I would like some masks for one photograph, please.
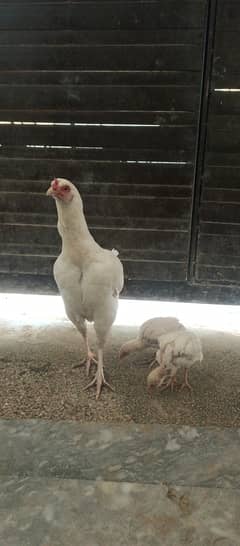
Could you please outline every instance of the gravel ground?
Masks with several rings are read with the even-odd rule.
[[[105,388],[99,401],[95,401],[95,390],[82,391],[87,382],[84,368],[73,367],[83,356],[81,340],[79,335],[69,323],[63,322],[58,325],[38,328],[28,326],[14,328],[4,323],[0,324],[1,343],[0,360],[1,378],[0,401],[0,418],[40,418],[57,420],[64,419],[84,421],[152,423],[200,425],[217,425],[231,427],[240,427],[240,337],[217,332],[199,331],[203,346],[204,358],[203,363],[190,371],[190,380],[194,390],[193,394],[186,391],[180,392],[157,392],[150,397],[146,390],[147,366],[151,359],[153,353],[148,351],[130,356],[119,364],[118,357],[119,348],[124,341],[136,335],[137,328],[114,327],[105,354],[105,362],[108,378],[115,387],[115,393]],[[90,339],[95,341],[91,330]]]

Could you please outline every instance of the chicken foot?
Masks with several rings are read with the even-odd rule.
[[[158,387],[162,387],[160,389],[161,392],[165,390],[170,387],[172,393],[174,391],[174,387],[179,384],[178,383],[175,376],[171,377],[170,377],[164,385],[164,382],[166,377],[163,378],[164,380],[161,380],[160,385],[159,383]]]
[[[74,365],[73,368],[76,368],[81,367],[85,365],[86,369],[86,375],[89,376],[89,374],[90,368],[93,363],[96,364],[98,364],[98,362],[96,358],[96,356],[91,350],[89,346],[88,339],[86,338],[83,340],[85,341],[87,354],[87,359],[85,358],[79,362],[80,363]]]
[[[171,370],[164,374],[164,375],[159,382],[157,386],[160,388],[160,391],[163,391],[170,387],[172,393],[174,390],[174,388],[178,383],[176,379],[177,368],[173,365],[172,364]]]
[[[100,396],[103,385],[104,386],[108,387],[110,390],[114,391],[114,389],[106,380],[104,375],[103,360],[103,350],[99,348],[98,353],[98,361],[97,365],[98,365],[96,373],[93,379],[83,390],[86,390],[90,388],[96,384],[96,400],[98,400]]]
[[[98,364],[98,362],[94,353],[90,350],[88,350],[87,357],[87,359],[83,359],[83,360],[80,364],[80,365],[84,365],[85,363],[86,369],[86,375],[89,376],[89,374],[90,368],[92,364]]]

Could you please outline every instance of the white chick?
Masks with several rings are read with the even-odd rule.
[[[162,387],[162,390],[170,387],[172,391],[176,383],[176,374],[180,368],[184,368],[184,380],[180,389],[187,388],[192,391],[192,387],[189,382],[188,377],[189,369],[196,363],[202,361],[203,357],[200,339],[196,334],[184,328],[183,330],[175,331],[160,336],[159,341],[160,348],[158,350],[156,354],[156,360],[159,366],[152,371],[148,376],[147,383],[149,389],[155,386]]]

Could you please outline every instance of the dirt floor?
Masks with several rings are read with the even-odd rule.
[[[37,327],[26,326],[14,328],[4,323],[0,325],[1,344],[0,359],[1,378],[0,401],[0,418],[22,418],[67,419],[84,421],[153,423],[199,425],[215,425],[240,427],[240,336],[199,330],[203,346],[204,361],[191,370],[190,379],[194,390],[192,395],[187,391],[172,393],[168,391],[149,396],[146,389],[146,377],[153,352],[147,351],[130,356],[119,363],[118,352],[122,343],[136,334],[137,328],[114,327],[105,352],[105,365],[108,377],[115,389],[115,393],[104,388],[100,401],[95,401],[95,390],[83,391],[83,387],[87,384],[84,368],[73,368],[83,356],[82,345],[80,336],[70,324],[65,322],[52,326]],[[90,339],[94,341],[91,329]]]

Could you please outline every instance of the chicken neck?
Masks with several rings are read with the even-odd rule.
[[[58,217],[58,231],[62,239],[63,251],[65,247],[70,247],[73,249],[81,246],[90,248],[99,246],[94,240],[89,231],[84,214],[82,202],[80,196],[75,196],[71,203],[65,203],[59,200],[56,201]]]

